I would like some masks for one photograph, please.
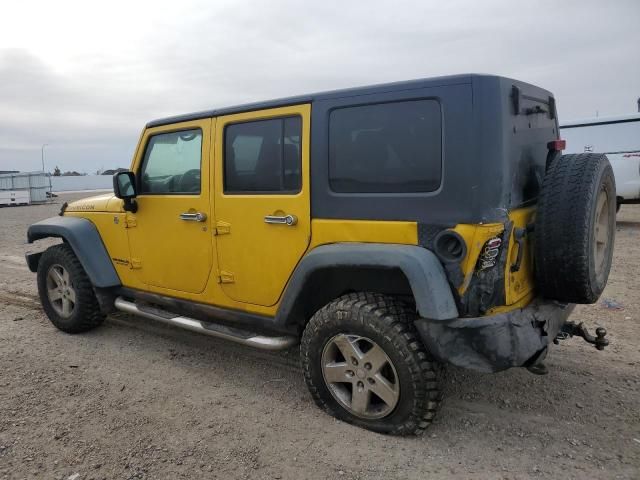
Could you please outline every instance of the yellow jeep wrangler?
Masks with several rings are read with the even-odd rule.
[[[616,197],[613,173],[606,156],[599,154],[561,155],[555,99],[550,92],[522,82],[490,75],[459,75],[343,90],[213,110],[153,121],[144,128],[129,171],[114,175],[114,193],[64,204],[59,216],[31,225],[27,241],[59,236],[64,242],[26,258],[37,279],[42,306],[56,328],[74,334],[99,326],[110,311],[119,310],[262,349],[289,349],[298,343],[305,380],[317,404],[337,418],[379,432],[402,434],[422,432],[433,419],[440,401],[438,364],[447,363],[487,373],[520,366],[542,374],[548,347],[560,334],[579,334],[601,349],[607,342],[601,330],[596,338],[567,319],[575,303],[595,303],[607,283],[614,241]]]

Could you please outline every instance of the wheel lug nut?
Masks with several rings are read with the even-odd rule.
[[[364,388],[364,383],[362,381],[358,381],[357,386],[359,390],[365,389]]]
[[[368,370],[371,370],[372,366],[371,363],[367,362],[366,364],[365,362],[364,368]]]
[[[355,357],[351,357],[351,361],[354,366],[357,366],[358,364],[358,362],[356,358]]]
[[[369,377],[368,376],[367,380],[369,384],[373,385],[375,382],[375,380],[373,378]]]
[[[346,376],[348,377],[352,377],[354,376],[354,372],[351,370],[347,370],[346,372]]]

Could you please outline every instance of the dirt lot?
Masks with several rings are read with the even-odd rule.
[[[551,373],[540,378],[520,369],[489,376],[450,368],[444,381],[446,399],[437,421],[422,438],[400,438],[377,435],[333,420],[312,405],[294,354],[266,354],[123,315],[108,319],[104,326],[87,334],[72,336],[56,331],[38,306],[35,278],[24,265],[26,227],[33,222],[56,214],[63,198],[53,205],[0,209],[0,478],[76,478],[80,479],[143,478],[375,479],[476,478],[640,478],[640,316],[638,274],[640,267],[640,206],[625,206],[620,212],[613,269],[603,303],[578,308],[572,318],[607,327],[612,346],[602,353],[575,338],[553,349],[547,363]]]

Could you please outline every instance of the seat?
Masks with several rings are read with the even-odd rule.
[[[255,170],[255,177],[260,187],[255,190],[268,191],[278,191],[282,189],[281,184],[280,157],[281,153],[280,149],[280,145],[273,143],[262,144],[262,146]]]
[[[288,190],[292,191],[299,190],[301,186],[301,165],[299,151],[295,145],[289,144],[284,144],[283,147],[283,184],[284,190]]]

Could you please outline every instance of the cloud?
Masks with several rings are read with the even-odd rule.
[[[37,32],[28,30],[29,9],[7,10],[0,21],[0,44],[12,47],[0,50],[0,168],[39,169],[41,144],[47,143],[47,163],[66,169],[93,171],[100,167],[128,166],[141,128],[149,119],[197,110],[330,89],[422,77],[469,72],[495,73],[518,78],[547,88],[556,94],[561,119],[634,112],[640,76],[640,31],[636,26],[640,5],[636,0],[604,3],[597,1],[452,1],[448,2],[326,1],[314,3],[279,0],[264,2],[157,2],[144,6],[116,0],[96,11],[63,0],[47,11],[51,18],[39,23]]]

